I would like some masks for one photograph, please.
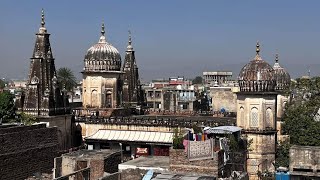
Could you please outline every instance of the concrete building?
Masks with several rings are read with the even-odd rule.
[[[193,103],[196,99],[194,87],[189,80],[187,80],[182,77],[174,78],[176,77],[170,77],[168,83],[169,84],[159,86],[152,83],[144,89],[146,95],[147,105],[151,111],[193,111]]]
[[[231,82],[233,82],[232,79],[232,72],[230,71],[214,71],[212,72],[203,72],[203,77],[204,83],[209,85],[213,86],[216,81],[218,85],[219,85]]]
[[[54,158],[54,179],[82,180],[85,179],[92,180],[104,178],[113,174],[114,173],[118,172],[118,166],[121,162],[121,155],[120,151],[104,150],[81,150],[75,151],[70,153],[64,154],[59,157]]]
[[[249,149],[247,163],[247,169],[250,179],[258,179],[257,171],[261,172],[266,171],[273,172],[274,168],[273,164],[275,160],[276,144],[277,137],[276,139],[277,128],[276,130],[277,94],[275,91],[276,81],[273,68],[265,61],[260,57],[260,47],[258,42],[256,48],[256,54],[255,58],[243,67],[239,74],[239,82],[240,92],[237,93],[237,126],[241,127],[248,141],[251,142]]]
[[[291,176],[291,180],[315,179],[320,179],[320,147],[318,146],[295,146],[297,145],[290,147],[290,153],[289,155],[290,159],[289,168],[289,172]]]
[[[237,94],[235,93],[239,92],[239,87],[228,87],[220,86],[216,86],[214,87],[210,87],[210,95],[211,99],[212,109],[215,113],[217,111],[224,112],[237,112]]]

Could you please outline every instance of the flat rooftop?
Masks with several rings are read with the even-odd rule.
[[[169,168],[169,156],[140,156],[140,157],[133,160],[131,160],[121,164],[119,164],[119,169],[120,171],[126,169],[147,169],[147,170],[151,169],[156,170],[167,171]]]
[[[100,150],[89,150],[83,149],[85,150],[81,150],[70,152],[71,153],[62,154],[61,157],[65,157],[77,159],[103,159],[107,157],[112,154],[119,152],[121,151],[115,150],[106,149]]]
[[[213,176],[209,176],[193,175],[177,174],[161,173],[163,174],[159,174],[154,178],[151,179],[154,180],[214,180],[217,179]]]

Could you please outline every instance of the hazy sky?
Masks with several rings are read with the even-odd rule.
[[[291,75],[295,77],[307,74],[309,67],[312,75],[319,75],[320,64],[319,59],[320,41],[320,1],[316,0],[302,1],[287,0],[249,1],[222,1],[204,0],[200,1],[174,0],[153,1],[147,0],[107,1],[57,0],[53,1],[35,0],[29,1],[1,0],[0,5],[0,77],[17,78],[26,78],[35,40],[35,34],[40,26],[41,14],[41,8],[45,9],[46,26],[51,36],[51,44],[57,68],[66,66],[71,68],[79,78],[83,65],[83,59],[87,49],[98,41],[100,34],[101,21],[105,22],[107,40],[116,47],[124,58],[128,35],[128,29],[132,30],[133,43],[140,72],[140,76],[143,81],[159,78],[179,75],[191,78],[197,75],[201,75],[203,71],[232,70],[237,75],[242,66],[254,57],[256,40],[260,41],[262,58],[273,65],[275,52],[279,52],[280,64],[288,69]]]

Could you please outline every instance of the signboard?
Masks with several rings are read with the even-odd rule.
[[[149,155],[149,151],[148,148],[136,148],[136,154],[137,158],[139,156],[145,156]]]

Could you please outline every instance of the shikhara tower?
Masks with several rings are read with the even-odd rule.
[[[28,114],[39,116],[46,116],[66,114],[69,113],[68,100],[66,95],[66,91],[61,92],[56,74],[56,71],[49,38],[50,35],[47,31],[45,26],[44,11],[42,10],[41,26],[38,33],[36,33],[36,40],[33,53],[30,64],[29,78],[27,84],[27,88],[25,94],[21,97],[20,102],[18,106],[18,110]]]
[[[133,49],[131,36],[131,32],[129,30],[129,39],[125,57],[123,69],[124,75],[123,94],[123,98],[124,104],[128,106],[132,106],[141,105],[144,100],[144,94],[142,91],[140,82],[139,77],[138,69],[135,57],[135,52]]]

